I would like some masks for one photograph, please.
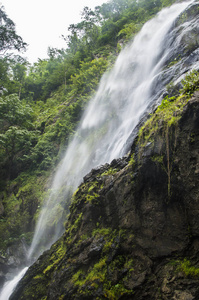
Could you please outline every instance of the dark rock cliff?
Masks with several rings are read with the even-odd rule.
[[[65,234],[31,266],[10,299],[100,299],[176,299],[186,300],[199,299],[199,165],[199,91],[195,93],[189,101],[185,98],[179,97],[172,103],[173,99],[166,103],[168,107],[174,104],[175,110],[171,112],[169,119],[164,110],[159,109],[145,127],[141,129],[138,137],[132,146],[131,153],[127,156],[90,172],[85,178],[73,197],[73,201],[70,209],[71,213],[67,222]]]

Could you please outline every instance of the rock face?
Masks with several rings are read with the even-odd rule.
[[[17,274],[21,268],[23,268],[26,263],[27,263],[26,258],[26,245],[22,238],[21,242],[7,248],[5,255],[0,255],[0,291],[3,286],[5,282],[10,280],[13,279],[13,274]]]
[[[133,299],[137,300],[150,299],[161,299],[188,300],[199,299],[199,240],[198,236],[199,228],[199,151],[199,92],[196,92],[190,100],[184,99],[184,104],[175,103],[176,110],[172,114],[172,119],[166,120],[164,116],[164,110],[157,111],[154,120],[158,123],[158,127],[150,129],[150,138],[146,126],[133,145],[131,153],[127,156],[90,172],[86,177],[74,195],[64,235],[30,267],[27,273],[17,287],[10,300],[35,299]]]

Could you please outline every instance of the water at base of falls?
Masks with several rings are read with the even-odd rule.
[[[25,267],[25,268],[21,270],[19,274],[11,280],[5,283],[5,284],[1,293],[0,294],[0,298],[1,300],[5,300],[9,299],[9,298],[12,293],[12,291],[13,291],[20,280],[25,274],[28,269],[28,267]]]
[[[172,5],[170,8],[163,9],[155,18],[147,22],[131,44],[124,49],[119,56],[113,68],[109,74],[105,74],[101,80],[96,96],[90,102],[81,120],[75,136],[69,145],[64,158],[55,176],[51,190],[52,191],[41,212],[36,228],[32,244],[29,250],[29,261],[34,260],[40,255],[42,251],[48,249],[58,238],[63,233],[63,228],[58,224],[52,229],[50,225],[54,223],[54,216],[57,219],[62,218],[65,203],[71,196],[81,182],[83,177],[93,168],[108,162],[125,154],[125,144],[133,130],[140,120],[150,103],[157,99],[159,90],[163,90],[164,86],[158,88],[158,91],[154,91],[154,86],[162,67],[167,59],[169,43],[165,43],[165,39],[173,23],[177,17],[191,2],[185,2]],[[7,283],[0,296],[0,300],[7,300],[11,294],[15,285],[23,275],[22,271],[11,283]],[[10,294],[6,292],[10,287]],[[5,294],[5,298],[1,297]]]

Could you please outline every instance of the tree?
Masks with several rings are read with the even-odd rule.
[[[43,88],[46,81],[49,75],[49,71],[47,69],[48,61],[39,59],[39,61],[35,63],[34,64],[29,70],[29,74],[26,79],[25,82],[26,91],[27,93],[31,93],[34,101],[39,100],[41,100],[43,92]]]
[[[19,99],[17,95],[13,94],[5,97],[0,97],[0,131],[1,129],[0,138],[0,163],[1,175],[6,172],[6,177],[10,179],[17,175],[20,170],[28,160],[27,156],[31,148],[36,141],[37,132],[34,129],[33,122],[33,113],[31,109],[27,104],[23,104]]]
[[[94,92],[97,86],[102,75],[105,71],[107,67],[107,61],[103,58],[98,58],[100,59],[95,59],[91,61],[87,62],[82,62],[79,71],[79,73],[72,76],[71,77],[73,85],[73,91],[76,95],[80,94],[82,95],[86,95],[92,92]]]
[[[0,95],[4,93],[6,90],[7,92],[7,86],[9,83],[9,61],[5,58],[0,58]]]
[[[7,130],[10,126],[18,126],[29,129],[32,129],[33,125],[32,124],[33,114],[32,110],[29,105],[25,104],[24,105],[22,101],[20,101],[17,95],[13,94],[5,97],[1,97],[0,100],[0,130],[3,131]]]
[[[22,38],[18,35],[16,34],[14,22],[9,18],[8,17],[4,10],[3,6],[0,6],[0,94],[3,94],[8,93],[8,90],[10,86],[11,81],[10,80],[10,55],[5,55],[7,51],[18,50],[16,51],[25,50],[27,44],[23,42]],[[18,89],[19,95],[20,93],[20,86]]]
[[[16,61],[14,60],[10,62],[11,70],[11,79],[12,77],[11,83],[11,87],[9,91],[11,93],[17,93],[19,98],[20,99],[24,92],[27,69],[28,64],[26,60],[22,61]]]
[[[6,53],[6,51],[11,50],[16,50],[20,51],[21,50],[25,50],[25,48],[27,44],[23,42],[22,38],[18,35],[16,34],[15,25],[13,21],[9,18],[8,19],[7,15],[4,10],[3,6],[1,6],[0,9],[0,51],[1,55]]]

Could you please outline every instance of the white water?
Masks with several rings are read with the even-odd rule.
[[[12,292],[15,288],[17,284],[20,280],[25,274],[28,268],[29,267],[25,267],[15,278],[10,281],[6,282],[0,295],[0,299],[2,300],[6,300],[9,299],[10,296]]]
[[[67,200],[76,189],[81,182],[84,175],[88,173],[92,168],[103,164],[123,155],[124,147],[132,131],[138,123],[149,104],[152,101],[151,88],[166,58],[164,48],[164,43],[165,37],[177,16],[187,7],[190,2],[176,4],[169,8],[162,10],[156,17],[145,24],[140,32],[135,38],[132,44],[127,47],[122,51],[117,60],[114,67],[110,73],[103,76],[98,90],[95,97],[91,100],[83,116],[76,134],[69,146],[67,150],[64,158],[55,176],[52,187],[52,191],[48,200],[43,208],[36,228],[34,238],[29,253],[29,258],[39,255],[42,244],[47,248],[58,238],[61,233],[58,224],[56,232],[50,232],[48,224],[54,223],[52,217],[61,215],[63,203]],[[46,244],[41,243],[45,236],[49,236]],[[60,196],[60,189],[62,192]]]
[[[164,43],[166,35],[177,17],[191,2],[176,4],[169,8],[162,10],[156,17],[145,24],[140,32],[135,38],[132,44],[127,47],[122,51],[117,60],[114,67],[110,73],[103,76],[98,90],[95,97],[91,100],[82,118],[78,129],[66,152],[65,156],[54,178],[50,195],[42,209],[36,228],[32,244],[28,255],[29,261],[34,261],[41,253],[41,252],[49,247],[56,241],[63,231],[62,227],[59,223],[64,210],[63,206],[67,199],[69,200],[72,194],[81,182],[84,175],[88,173],[91,169],[108,162],[123,155],[125,150],[125,144],[129,137],[132,131],[138,123],[149,105],[154,99],[152,87],[167,57],[167,49],[164,49]],[[7,300],[12,293],[14,284],[17,280],[13,279],[13,287],[10,281],[10,294],[0,300]],[[49,226],[55,223],[54,230]]]

